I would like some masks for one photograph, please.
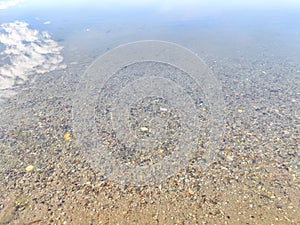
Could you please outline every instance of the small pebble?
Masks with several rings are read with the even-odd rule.
[[[231,162],[232,160],[233,162],[233,157],[228,155],[227,157],[226,155],[226,160]]]
[[[70,133],[65,133],[64,136],[64,140],[69,140],[70,138]]]
[[[148,131],[149,129],[146,127],[141,127],[140,130],[144,132]]]
[[[25,168],[26,172],[30,172],[35,169],[35,166],[31,165],[30,165]]]

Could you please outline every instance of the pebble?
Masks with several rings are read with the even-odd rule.
[[[64,137],[64,140],[69,140],[71,135],[69,134],[71,133],[65,133],[63,137]]]
[[[229,155],[227,155],[226,158],[226,160],[230,162],[233,161],[233,157]]]
[[[146,127],[141,127],[140,130],[144,132],[148,131],[149,129]]]
[[[26,172],[30,172],[34,170],[35,168],[35,166],[31,165],[30,165],[25,168]]]

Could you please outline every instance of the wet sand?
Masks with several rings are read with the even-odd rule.
[[[205,171],[196,170],[197,157],[188,166],[159,185],[137,186],[125,186],[108,180],[100,173],[95,173],[85,159],[82,150],[76,144],[76,138],[72,131],[72,99],[78,79],[86,67],[80,65],[75,69],[67,69],[36,80],[33,91],[26,89],[2,109],[0,133],[0,183],[0,224],[299,224],[300,220],[299,140],[299,86],[300,67],[296,62],[283,58],[273,58],[263,57],[254,59],[241,57],[219,58],[208,54],[204,59],[222,83],[226,109],[225,123],[226,127],[223,138],[220,143],[220,149],[213,162]],[[47,86],[47,92],[42,88]],[[64,136],[68,132],[70,137]]]

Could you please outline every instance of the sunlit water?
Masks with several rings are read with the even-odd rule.
[[[245,5],[232,3],[227,5],[215,2],[210,4],[196,3],[192,1],[185,4],[176,2],[164,2],[119,4],[115,2],[111,3],[103,2],[103,4],[92,2],[86,4],[80,3],[74,4],[67,2],[60,4],[56,2],[41,3],[33,1],[24,1],[0,11],[1,30],[0,43],[1,51],[0,84],[1,96],[8,97],[18,91],[14,88],[35,76],[47,76],[47,72],[75,67],[79,64],[88,64],[96,57],[109,49],[128,42],[149,39],[155,39],[175,42],[189,48],[203,57],[215,54],[222,57],[232,56],[249,57],[255,57],[265,55],[271,57],[281,56],[298,60],[300,47],[299,10],[294,4],[282,6],[275,4],[254,5],[255,3]]]
[[[118,46],[131,42],[146,40],[157,40],[175,43],[191,50],[211,69],[216,79],[220,82],[222,99],[225,103],[222,114],[223,121],[227,128],[222,145],[224,151],[229,145],[235,153],[246,152],[269,157],[276,161],[278,156],[282,162],[288,161],[289,173],[299,175],[299,155],[298,151],[299,125],[300,63],[300,8],[296,1],[266,3],[262,5],[257,2],[247,2],[243,4],[237,1],[227,4],[218,1],[208,4],[191,1],[184,3],[168,1],[140,2],[131,1],[121,3],[116,1],[99,3],[91,1],[83,3],[67,1],[42,2],[29,1],[0,1],[0,148],[2,156],[0,160],[1,174],[0,180],[15,169],[24,170],[25,166],[31,164],[41,168],[47,168],[47,162],[52,156],[54,149],[49,143],[60,143],[64,133],[74,131],[71,115],[73,100],[77,99],[84,73],[98,56],[108,52]],[[53,122],[59,129],[43,134],[44,130],[49,130]],[[16,128],[24,129],[25,134],[29,133],[29,137],[16,132]],[[21,148],[32,142],[32,149]],[[244,140],[243,144],[235,139],[236,135]],[[257,136],[258,144],[251,140],[252,136]],[[229,156],[227,161],[236,161]],[[124,161],[129,162],[131,157]],[[295,187],[296,193],[300,190]]]

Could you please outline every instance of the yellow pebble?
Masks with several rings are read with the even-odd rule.
[[[240,113],[241,113],[245,110],[240,109],[236,110]]]
[[[194,195],[195,192],[193,190],[189,189],[188,192],[189,195]]]
[[[69,140],[70,138],[70,133],[65,133],[64,136],[64,140]]]
[[[26,172],[29,172],[35,169],[35,166],[31,165],[30,165],[25,168]]]

